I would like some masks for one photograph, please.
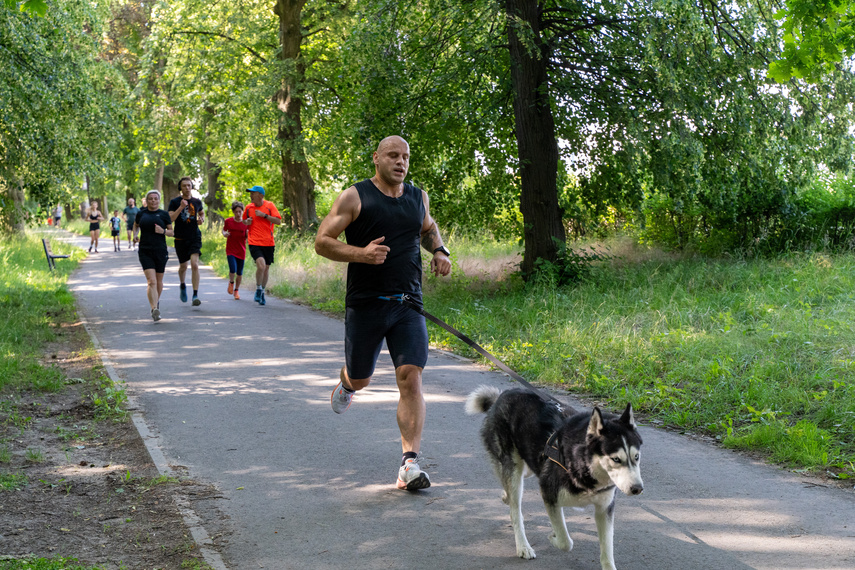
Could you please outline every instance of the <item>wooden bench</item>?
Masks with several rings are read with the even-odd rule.
[[[53,271],[55,267],[54,259],[63,258],[69,258],[71,255],[66,255],[54,254],[51,249],[49,241],[45,238],[42,238],[42,240],[48,264],[50,270]]]

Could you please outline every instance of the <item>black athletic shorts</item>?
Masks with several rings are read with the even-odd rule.
[[[89,223],[89,231],[100,231],[100,224],[99,222]]]
[[[138,254],[141,265],[144,270],[150,269],[154,269],[156,273],[164,273],[168,258],[168,253],[165,249],[161,250],[143,249],[139,249]]]
[[[266,265],[271,266],[274,262],[275,246],[260,246],[251,244],[248,246],[251,257],[255,262],[260,256],[264,258]]]
[[[119,236],[119,230],[111,230],[111,236],[115,237],[118,236]]]
[[[185,263],[190,260],[192,254],[201,254],[201,238],[196,238],[190,239],[174,239],[174,245],[178,261],[181,264]]]
[[[405,365],[414,365],[424,369],[428,355],[428,335],[424,316],[398,302],[377,300],[354,306],[346,306],[345,339],[345,353],[348,376],[355,379],[364,379],[372,377],[384,338],[395,368]]]

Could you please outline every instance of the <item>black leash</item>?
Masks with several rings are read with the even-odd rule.
[[[438,318],[428,312],[421,306],[412,300],[410,296],[406,294],[399,294],[395,295],[378,297],[382,300],[402,302],[402,304],[415,311],[457,337],[472,348],[489,360],[504,372],[533,392],[553,402],[557,407],[560,413],[564,414],[564,405],[554,397],[547,393],[535,387],[467,336]]]

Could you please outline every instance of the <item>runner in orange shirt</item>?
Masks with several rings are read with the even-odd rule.
[[[264,292],[268,279],[270,266],[274,261],[275,244],[274,237],[274,226],[281,224],[281,216],[276,207],[273,203],[264,199],[265,191],[262,186],[254,186],[247,190],[250,194],[251,201],[246,207],[244,214],[244,222],[248,227],[248,242],[250,254],[256,264],[256,280],[257,288],[254,300],[261,305],[266,305]]]

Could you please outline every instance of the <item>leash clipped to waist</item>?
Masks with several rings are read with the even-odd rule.
[[[557,407],[560,413],[564,414],[564,405],[554,397],[537,388],[532,385],[521,376],[499,360],[470,338],[464,334],[435,316],[426,311],[422,306],[417,303],[407,294],[399,294],[388,296],[380,296],[379,299],[387,301],[397,301],[415,311],[457,337],[480,354],[489,360],[501,370],[533,392],[553,402]]]

